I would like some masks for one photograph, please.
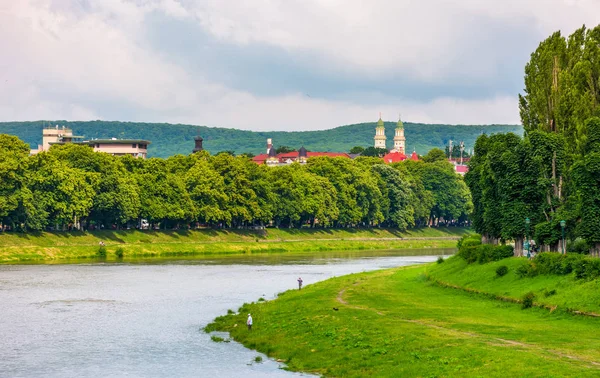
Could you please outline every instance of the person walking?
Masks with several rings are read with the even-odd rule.
[[[252,329],[253,319],[252,320],[251,314],[248,314],[247,322],[248,330],[251,330]]]
[[[300,276],[297,281],[298,281],[299,289],[300,290],[301,290],[303,282],[302,278]]]

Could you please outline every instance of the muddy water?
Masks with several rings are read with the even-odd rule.
[[[279,292],[295,287],[299,275],[306,285],[335,276],[358,272],[434,261],[438,255],[451,254],[452,250],[429,250],[422,251],[349,252],[314,254],[285,254],[193,260],[134,261],[123,263],[78,264],[74,265],[22,265],[0,266],[0,377],[280,377],[298,375],[280,369],[281,365],[264,357],[262,363],[254,363],[257,352],[246,349],[236,343],[214,343],[200,328],[229,309],[236,310],[243,303],[257,300],[260,296],[271,300]]]

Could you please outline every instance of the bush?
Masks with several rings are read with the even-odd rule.
[[[535,297],[536,297],[534,293],[533,292],[529,292],[523,296],[522,303],[522,309],[525,309],[530,308],[533,306]]]
[[[440,264],[444,262],[445,261],[443,257],[441,256],[439,256],[437,260],[437,264]]]
[[[96,255],[101,258],[105,258],[107,255],[107,250],[105,246],[100,246],[97,251]]]
[[[508,272],[508,267],[505,265],[500,265],[496,270],[496,275],[499,277],[501,277],[507,274]]]
[[[262,357],[260,356],[256,356],[254,360],[255,362],[259,363],[263,361]]]
[[[585,257],[578,260],[573,263],[573,270],[575,274],[575,279],[586,279],[591,280],[600,277],[600,259],[596,258],[589,257]]]
[[[211,340],[214,342],[224,342],[225,340],[224,338],[217,336],[213,335],[212,337],[211,335]]]
[[[527,277],[533,277],[537,275],[537,271],[533,263],[529,261],[528,261],[517,268],[515,272],[516,273],[518,277],[522,278]]]
[[[122,259],[124,256],[124,251],[122,247],[118,247],[115,252],[115,254],[118,259]]]
[[[544,295],[545,297],[549,297],[555,295],[557,293],[555,289],[553,289],[549,291],[547,290],[544,291]]]
[[[571,242],[568,242],[566,247],[567,251],[568,252],[580,254],[588,254],[590,249],[591,249],[589,244],[583,239],[579,238]]]
[[[505,245],[496,245],[486,244],[470,245],[469,240],[465,240],[462,245],[457,254],[470,264],[476,261],[482,264],[487,262],[498,261],[513,256],[513,247]]]

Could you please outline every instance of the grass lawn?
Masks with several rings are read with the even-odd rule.
[[[426,279],[424,272],[433,266],[428,265],[357,274],[332,279],[281,294],[277,300],[243,305],[236,314],[219,317],[205,329],[227,331],[236,340],[248,347],[284,361],[291,370],[308,372],[337,377],[401,377],[408,376],[431,377],[519,377],[600,376],[600,319],[578,316],[536,308],[522,310],[518,304],[503,302],[441,286]],[[255,322],[251,333],[245,328],[245,318],[251,312]]]
[[[600,280],[576,280],[573,273],[564,276],[552,275],[541,275],[521,278],[517,276],[516,271],[519,266],[527,262],[527,258],[510,258],[491,263],[483,264],[476,263],[468,264],[462,258],[454,257],[447,260],[442,264],[437,264],[428,269],[427,273],[431,279],[442,283],[491,294],[520,300],[527,292],[533,292],[536,296],[534,301],[536,304],[567,311],[580,311],[600,314]],[[508,266],[508,273],[500,278],[496,274],[496,269],[503,265]]]
[[[421,228],[402,232],[391,229],[357,229],[323,230],[269,229],[261,231],[235,230],[156,231],[139,231],[135,230],[117,231],[34,233],[0,233],[0,263],[44,260],[88,258],[96,255],[100,240],[106,244],[109,258],[113,258],[117,248],[122,248],[126,257],[156,257],[210,254],[236,254],[350,250],[377,250],[407,248],[451,248],[455,246],[455,240],[470,230],[462,228]]]

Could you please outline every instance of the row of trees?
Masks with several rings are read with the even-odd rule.
[[[521,118],[525,132],[524,139],[512,134],[504,134],[479,137],[465,180],[471,190],[474,204],[473,225],[488,240],[511,239],[516,241],[516,254],[522,253],[522,242],[528,230],[539,246],[543,245],[545,250],[563,250],[561,221],[565,221],[567,239],[584,239],[593,253],[600,253],[600,117],[600,26],[590,30],[582,27],[566,39],[558,32],[543,41],[532,55],[525,69],[525,94],[519,97]],[[525,222],[526,216],[531,224]]]
[[[138,224],[142,218],[163,228],[185,227],[196,224],[220,227],[241,227],[271,224],[282,227],[299,227],[307,225],[326,227],[388,226],[403,229],[437,222],[441,219],[447,222],[465,222],[472,206],[469,192],[462,178],[455,174],[452,165],[444,160],[427,163],[410,161],[393,165],[383,165],[380,158],[313,158],[305,165],[295,164],[274,168],[255,164],[246,156],[235,157],[226,153],[210,156],[206,151],[186,156],[178,155],[165,159],[154,158],[145,160],[93,152],[89,147],[73,144],[53,146],[49,151],[29,157],[29,147],[16,137],[0,134],[0,221],[3,225],[25,230],[64,229],[71,227],[121,227]]]

